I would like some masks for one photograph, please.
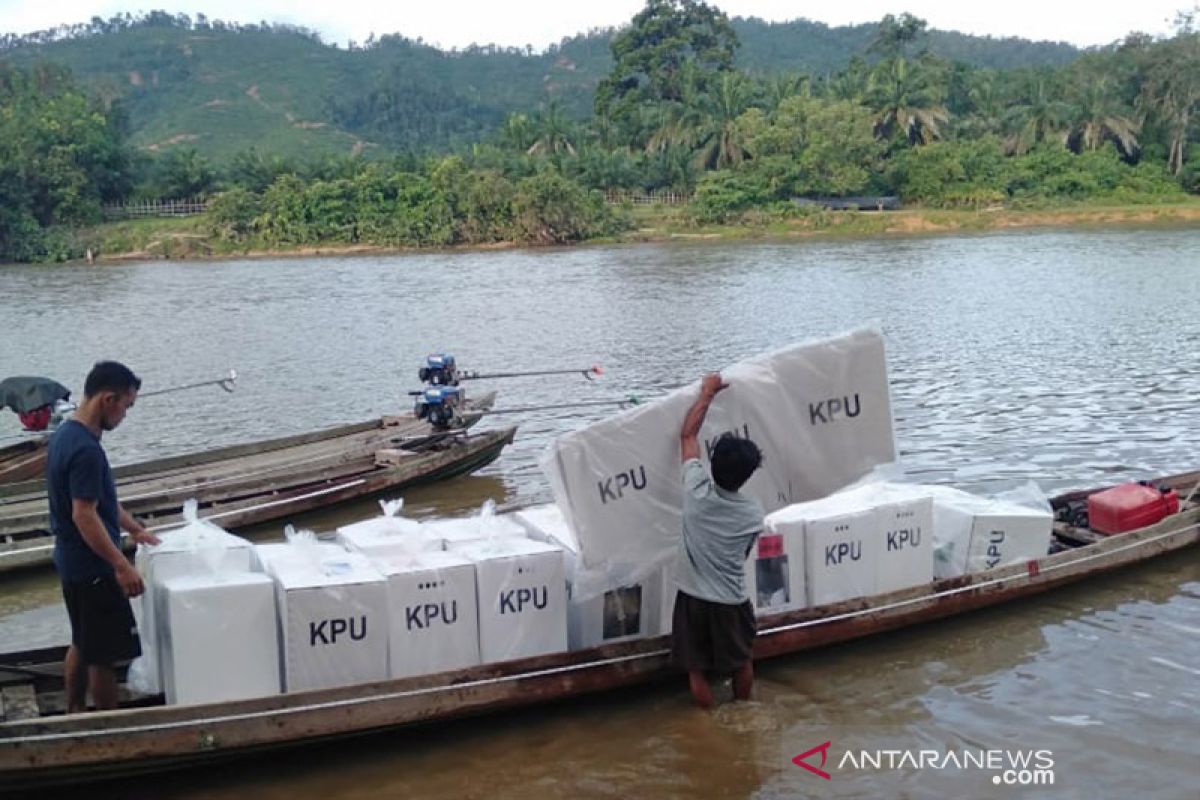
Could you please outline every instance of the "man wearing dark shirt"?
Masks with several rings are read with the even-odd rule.
[[[88,689],[98,711],[117,707],[116,663],[137,657],[142,652],[129,599],[143,593],[143,582],[120,548],[120,529],[125,529],[135,543],[157,544],[159,540],[118,504],[112,471],[100,442],[103,432],[115,429],[135,402],[141,381],[125,366],[116,362],[97,362],[86,378],[83,401],[73,417],[61,424],[49,442],[46,476],[52,534],[55,538],[54,561],[60,577],[73,635],[63,668],[69,713],[85,711]]]

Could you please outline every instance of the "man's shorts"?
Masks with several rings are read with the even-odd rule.
[[[112,574],[75,582],[63,582],[62,588],[72,631],[71,641],[80,653],[83,663],[87,665],[104,666],[131,660],[142,654],[140,642],[130,602]]]
[[[730,674],[752,659],[752,648],[756,630],[753,608],[749,600],[740,604],[722,604],[699,599],[680,591],[676,595],[673,615],[672,650],[675,663],[684,670]]]

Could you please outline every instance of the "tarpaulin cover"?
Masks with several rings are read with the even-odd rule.
[[[17,376],[0,380],[0,407],[6,406],[18,413],[25,413],[44,406],[51,405],[56,401],[69,399],[71,391],[61,384],[51,379],[41,377]]]

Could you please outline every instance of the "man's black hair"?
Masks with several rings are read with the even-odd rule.
[[[717,441],[712,450],[711,461],[713,480],[719,487],[728,491],[738,491],[762,463],[762,455],[760,449],[752,440],[725,433]]]
[[[115,361],[101,361],[95,363],[85,379],[84,393],[85,397],[93,397],[102,392],[109,391],[123,393],[132,390],[139,390],[141,386],[141,381],[127,366]]]

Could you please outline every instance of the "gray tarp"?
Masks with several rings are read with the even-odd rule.
[[[53,380],[41,377],[18,376],[0,380],[0,407],[7,407],[18,413],[24,413],[46,405],[51,405],[57,400],[66,400],[71,394],[70,390]]]

